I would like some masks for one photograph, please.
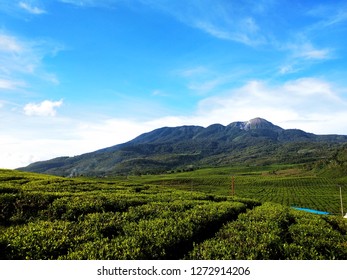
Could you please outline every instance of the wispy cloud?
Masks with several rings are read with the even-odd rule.
[[[293,51],[293,57],[301,58],[309,60],[323,60],[330,59],[332,56],[332,50],[327,48],[321,48],[321,49],[314,47],[311,42],[306,42],[304,43],[300,43],[296,45],[292,45],[292,46],[288,48]]]
[[[188,67],[185,69],[181,69],[173,72],[176,75],[186,83],[186,88],[193,92],[193,93],[197,95],[201,95],[214,94],[220,92],[224,88],[238,80],[244,75],[246,70],[239,66],[238,69],[229,69],[224,71],[217,66],[211,66],[209,67],[201,65],[199,66]]]
[[[111,7],[123,0],[56,0],[63,3],[70,4],[82,7]]]
[[[46,12],[46,11],[36,6],[33,6],[29,3],[22,1],[18,3],[18,6],[22,9],[31,14],[38,15],[47,13]]]
[[[319,21],[312,26],[311,29],[315,29],[328,28],[335,26],[344,22],[347,21],[347,6],[344,2],[342,4],[337,2],[330,2],[325,5],[320,4],[322,5],[315,6],[307,12],[307,15],[314,17],[319,19]]]
[[[210,72],[209,71],[207,67],[201,66],[195,66],[197,67],[192,67],[175,71],[178,75],[184,77],[188,78],[193,76],[205,74]]]
[[[0,3],[0,11],[4,12],[8,15],[12,16],[16,18],[21,18],[27,20],[31,18],[27,16],[29,15],[33,17],[38,16],[44,14],[48,13],[47,12],[45,8],[46,4],[55,0],[44,1],[42,0],[24,0],[20,1],[16,0],[1,0]]]
[[[153,96],[162,97],[166,97],[170,96],[169,94],[162,90],[158,89],[154,90],[153,90],[151,94]]]
[[[190,81],[188,85],[188,88],[191,90],[195,91],[199,94],[205,94],[214,90],[220,86],[224,84],[229,82],[229,77],[224,76],[220,76],[222,77],[211,78],[204,80],[196,81]]]
[[[27,85],[22,81],[18,81],[6,79],[0,79],[0,90],[13,90],[17,89],[21,87],[25,87]]]
[[[163,0],[159,1],[155,0],[136,0],[132,2],[121,0],[58,0],[58,1],[83,7],[105,6],[110,7],[120,3],[141,7],[140,4],[159,10],[172,16],[178,20],[194,28],[199,29],[208,34],[219,39],[235,41],[247,45],[256,45],[264,43],[266,39],[254,16],[260,16],[270,6],[272,6],[272,1],[265,0],[254,3],[247,3],[247,1],[241,1],[236,4],[226,0],[215,1],[213,0],[192,0],[188,1],[182,0]]]
[[[262,44],[266,42],[266,38],[262,32],[261,28],[258,24],[255,14],[251,9],[252,5],[249,5],[250,9],[246,9],[248,4],[241,2],[236,5],[230,1],[215,1],[211,0],[203,1],[194,0],[190,1],[170,1],[138,0],[143,4],[159,10],[168,14],[187,25],[200,30],[218,39],[233,41],[252,46]]]
[[[0,32],[0,52],[11,53],[19,53],[23,51],[23,47],[21,43],[13,36],[6,34]]]
[[[187,88],[199,94],[205,94],[213,90],[224,83],[225,83],[225,76],[218,75],[206,67],[199,65],[201,66],[192,67],[175,71],[174,72],[181,78],[185,79],[187,83]]]
[[[299,34],[296,39],[288,43],[284,43],[278,48],[288,53],[286,60],[279,68],[279,74],[287,74],[299,72],[304,70],[308,68],[315,63],[322,62],[334,59],[334,50],[331,48],[320,48],[313,45],[303,34]]]
[[[12,89],[16,86],[30,86],[30,79],[34,77],[50,83],[56,84],[59,83],[58,79],[54,73],[50,73],[45,69],[45,65],[43,61],[46,56],[53,56],[63,48],[60,44],[53,43],[46,40],[42,40],[24,39],[6,32],[0,30],[0,79],[3,85],[0,89],[10,88]]]
[[[332,16],[327,20],[323,23],[326,26],[331,26],[342,23],[343,22],[347,21],[347,13],[346,8],[342,10],[339,10],[336,14]]]
[[[224,18],[224,20],[218,19],[218,23],[216,20],[202,19],[197,20],[191,23],[193,26],[217,38],[232,41],[238,42],[243,44],[251,46],[255,46],[267,43],[267,39],[261,32],[260,28],[257,24],[255,19],[248,16],[238,17],[232,19],[230,18]],[[218,16],[216,13],[216,19]]]
[[[44,117],[49,116],[54,117],[56,114],[56,109],[62,106],[63,102],[62,100],[58,101],[55,101],[45,100],[39,103],[29,103],[24,106],[23,110],[26,116],[40,116]]]

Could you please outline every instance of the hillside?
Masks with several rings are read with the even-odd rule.
[[[329,157],[324,159],[320,159],[308,165],[308,167],[314,170],[319,174],[328,177],[333,177],[338,178],[347,177],[347,144],[344,144],[339,147],[333,151]]]
[[[187,170],[207,166],[223,166],[231,164],[262,165],[276,163],[302,163],[313,162],[319,159],[326,159],[330,157],[332,152],[342,143],[347,143],[347,136],[339,135],[317,135],[296,129],[284,129],[260,118],[256,118],[245,122],[234,122],[226,126],[215,124],[205,127],[197,126],[163,127],[141,135],[129,142],[73,157],[61,157],[46,161],[33,163],[19,170],[65,176],[99,176],[121,174],[135,174],[158,173],[176,170]]]

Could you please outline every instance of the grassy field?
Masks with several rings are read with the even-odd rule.
[[[298,211],[287,206],[293,205],[328,211],[339,215],[339,183],[343,186],[343,197],[346,202],[346,189],[341,180],[320,177],[297,166],[270,166],[266,167],[238,167],[205,169],[161,175],[153,175],[107,178],[65,178],[0,169],[0,259],[347,259],[347,221],[336,215],[321,216]],[[235,182],[235,196],[230,194],[232,175]]]

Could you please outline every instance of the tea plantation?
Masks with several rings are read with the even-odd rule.
[[[347,225],[346,220],[337,215],[316,215],[295,210],[289,207],[293,204],[306,207],[315,207],[338,215],[339,209],[336,182],[302,173],[287,166],[282,169],[229,168],[203,169],[190,172],[181,172],[173,174],[107,178],[66,178],[7,170],[0,170],[0,259],[88,259],[92,260],[99,259],[308,259],[347,259]],[[235,195],[230,195],[231,173],[235,176]],[[346,199],[346,189],[342,191]]]

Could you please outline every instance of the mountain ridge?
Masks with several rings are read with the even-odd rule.
[[[342,143],[347,143],[347,135],[318,135],[297,129],[283,129],[262,118],[255,118],[248,121],[240,122],[233,122],[228,125],[214,124],[206,127],[189,125],[174,127],[162,127],[140,135],[127,142],[73,157],[60,157],[45,161],[36,162],[19,169],[20,170],[64,176],[100,176],[124,174],[140,174],[169,172],[175,170],[198,168],[204,166],[217,166],[233,164],[253,164],[258,165],[276,163],[297,163],[308,162],[328,157],[328,153]]]

